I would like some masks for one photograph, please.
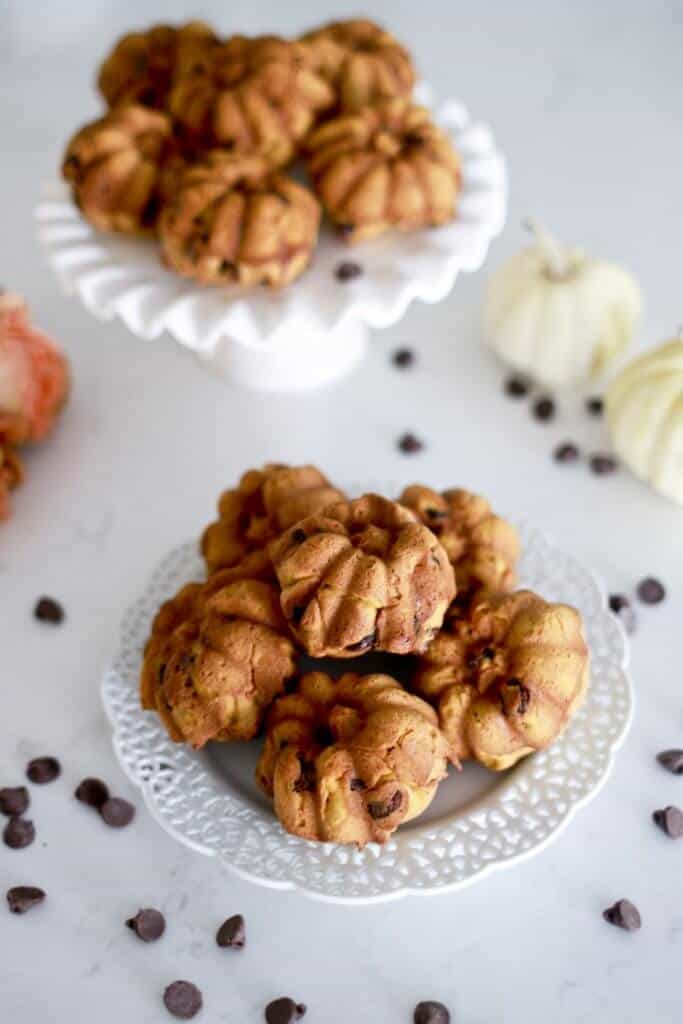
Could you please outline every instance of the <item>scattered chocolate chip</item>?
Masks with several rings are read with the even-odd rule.
[[[292,541],[297,544],[301,544],[305,541],[307,536],[304,530],[300,529],[297,529],[292,532],[291,537]]]
[[[301,755],[298,756],[300,767],[300,774],[293,784],[293,788],[296,793],[309,792],[315,790],[316,778],[315,764],[312,761],[308,760]]]
[[[232,916],[225,920],[218,930],[216,936],[217,945],[222,948],[236,948],[240,949],[244,947],[246,943],[246,934],[244,917],[239,914]]]
[[[679,775],[683,775],[683,749],[668,749],[657,754],[657,759],[658,763],[667,770],[674,774]]]
[[[379,820],[388,817],[396,811],[402,805],[402,794],[398,789],[389,800],[381,801],[372,801],[368,803],[368,811],[371,817],[375,820]]]
[[[647,577],[638,584],[636,591],[637,595],[641,602],[648,604],[657,604],[664,600],[666,595],[666,591],[662,583],[658,580],[652,577]]]
[[[592,472],[596,475],[607,475],[616,471],[618,467],[618,463],[614,457],[610,455],[601,453],[595,453],[589,457],[589,466]]]
[[[331,729],[325,725],[317,725],[313,730],[313,737],[315,741],[319,746],[324,748],[332,745],[335,741],[334,735]]]
[[[572,463],[578,461],[580,454],[578,446],[571,442],[564,442],[557,446],[554,451],[553,456],[555,460],[560,463]]]
[[[427,516],[431,523],[434,523],[440,520],[448,518],[448,512],[449,511],[432,507],[428,507],[425,511]]]
[[[680,808],[670,805],[665,808],[653,811],[653,821],[671,838],[677,839],[683,836],[683,812]]]
[[[415,1008],[414,1015],[414,1024],[450,1024],[450,1015],[449,1011],[444,1004],[436,1001],[429,1000],[418,1003]]]
[[[57,601],[49,597],[41,597],[37,602],[34,608],[34,617],[39,621],[56,625],[61,623],[64,619],[65,615],[63,608]]]
[[[604,920],[611,924],[628,931],[635,931],[641,928],[641,917],[639,912],[632,902],[626,899],[620,899],[612,906],[603,911],[603,916]]]
[[[305,612],[305,607],[301,606],[293,606],[291,614],[292,622],[297,626],[301,621]]]
[[[345,261],[338,264],[335,270],[335,275],[338,281],[343,282],[347,282],[363,275],[363,269],[358,263],[350,261]]]
[[[100,808],[100,813],[102,818],[107,825],[114,828],[119,828],[127,826],[133,820],[135,813],[135,807],[129,802],[120,798],[110,798],[104,802]]]
[[[604,398],[597,396],[586,398],[586,408],[589,414],[593,416],[598,417],[602,415],[604,411]]]
[[[21,914],[25,913],[45,900],[46,896],[45,892],[41,888],[30,886],[18,886],[8,889],[6,896],[10,912],[14,914]]]
[[[525,714],[529,706],[531,696],[529,688],[519,680],[515,679],[511,679],[508,683],[508,686],[516,688],[519,693],[519,701],[516,710],[517,714],[521,715]]]
[[[127,927],[133,931],[143,942],[150,942],[158,940],[164,933],[165,929],[165,919],[162,913],[154,908],[144,908],[139,910],[136,915],[125,922]]]
[[[105,802],[109,799],[109,792],[105,783],[99,779],[92,777],[87,777],[80,782],[76,789],[74,794],[76,799],[93,808],[100,809]]]
[[[355,777],[350,780],[350,789],[353,791],[361,791],[367,789],[366,785],[362,779]]]
[[[0,790],[0,813],[11,817],[22,816],[29,807],[30,799],[28,789],[23,786],[18,787],[6,787]]]
[[[201,991],[192,983],[181,979],[170,984],[164,991],[163,1000],[167,1010],[173,1016],[180,1019],[191,1019],[199,1012],[203,1004]]]
[[[30,781],[36,784],[47,784],[58,778],[61,772],[61,767],[59,761],[53,757],[46,756],[32,759],[28,764],[26,770],[26,774]]]
[[[266,1006],[265,1013],[265,1019],[268,1024],[292,1024],[306,1014],[306,1006],[302,1003],[295,1003],[290,997],[282,997],[271,1002]]]
[[[3,839],[6,845],[13,849],[21,849],[31,844],[35,838],[35,828],[32,821],[21,817],[11,817],[7,823],[3,832]]]
[[[346,650],[350,652],[359,653],[367,652],[373,648],[376,641],[376,632],[373,633],[366,636],[357,642],[347,646]]]
[[[507,395],[514,398],[519,398],[527,396],[530,390],[530,383],[528,379],[515,375],[510,377],[505,381],[504,390]]]
[[[392,360],[393,364],[398,368],[408,368],[414,365],[416,359],[414,351],[408,348],[402,348],[397,350],[393,353]]]
[[[399,438],[398,446],[401,451],[406,454],[411,454],[419,452],[424,448],[424,444],[414,434],[407,432]]]
[[[532,410],[532,414],[537,420],[546,422],[551,420],[555,417],[556,409],[555,402],[548,396],[542,396],[533,403]]]
[[[631,634],[635,632],[637,621],[635,612],[627,596],[622,594],[613,594],[609,596],[609,606],[612,612],[619,617],[627,633]]]

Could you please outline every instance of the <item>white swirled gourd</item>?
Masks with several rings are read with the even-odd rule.
[[[639,477],[665,496],[683,504],[683,328],[677,338],[658,347],[629,363],[608,389],[606,402],[607,420],[614,449],[622,461]]]
[[[487,341],[504,362],[550,388],[557,389],[579,386],[602,373],[608,364],[621,354],[630,341],[642,308],[641,292],[635,279],[625,270],[608,262],[588,258],[580,250],[563,248],[544,230],[530,223],[535,239],[534,244],[517,254],[495,273],[489,284],[484,306],[484,325]]]

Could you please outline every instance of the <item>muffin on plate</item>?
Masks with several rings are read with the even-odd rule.
[[[312,840],[364,845],[370,841],[384,843],[401,824],[416,817],[430,804],[440,780],[446,775],[447,743],[439,730],[434,710],[425,702],[406,692],[391,676],[376,674],[363,677],[350,673],[335,681],[321,671],[303,676],[295,691],[276,700],[267,718],[265,745],[257,766],[257,781],[274,800],[275,814],[289,833]]]

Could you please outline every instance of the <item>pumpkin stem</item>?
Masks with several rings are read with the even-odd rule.
[[[532,218],[527,218],[523,223],[524,227],[531,232],[545,261],[547,274],[550,279],[560,281],[565,280],[571,276],[571,268],[569,256],[567,251],[550,232]]]

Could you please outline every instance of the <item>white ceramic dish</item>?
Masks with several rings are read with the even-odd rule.
[[[308,896],[337,903],[372,903],[414,893],[438,893],[470,883],[491,871],[538,852],[570,821],[575,810],[595,795],[607,779],[615,751],[626,734],[632,714],[632,687],[626,670],[628,645],[621,625],[607,609],[604,593],[592,573],[549,543],[542,533],[528,526],[521,529],[524,552],[520,568],[520,581],[550,599],[567,601],[580,609],[585,619],[592,660],[591,680],[586,702],[564,735],[548,750],[528,758],[506,774],[497,775],[468,764],[460,774],[453,771],[441,785],[433,804],[422,817],[402,828],[382,847],[372,843],[362,850],[331,844],[316,844],[286,834],[253,780],[259,744],[211,744],[201,753],[171,742],[154,714],[141,711],[138,701],[138,677],[144,640],[159,604],[188,580],[203,578],[203,566],[192,543],[172,551],[157,569],[140,600],[128,611],[123,623],[120,648],[101,686],[104,704],[113,727],[115,751],[127,775],[140,788],[148,808],[165,831],[197,851],[217,857],[230,870],[261,885],[300,890]]]
[[[476,271],[483,264],[491,239],[502,230],[506,214],[507,186],[505,166],[488,127],[472,121],[464,106],[454,99],[435,106],[429,87],[423,84],[416,93],[418,100],[434,107],[435,117],[450,134],[462,160],[464,181],[457,220],[445,227],[407,234],[395,234],[355,247],[345,246],[325,227],[311,266],[302,278],[280,293],[262,289],[244,294],[228,288],[198,286],[166,270],[160,263],[157,246],[151,242],[95,232],[81,217],[64,184],[49,185],[36,212],[39,239],[65,290],[78,296],[88,310],[101,319],[121,318],[133,334],[146,341],[166,331],[238,385],[263,390],[304,390],[326,384],[349,371],[363,357],[370,328],[384,328],[398,321],[415,298],[430,303],[441,301],[450,292],[460,271]],[[364,274],[352,281],[340,284],[333,271],[344,259],[362,262]]]

